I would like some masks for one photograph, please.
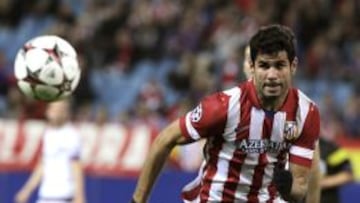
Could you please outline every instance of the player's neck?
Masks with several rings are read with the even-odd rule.
[[[67,121],[62,121],[54,122],[56,121],[53,122],[49,121],[48,124],[50,127],[55,128],[60,128],[66,125],[67,123]]]
[[[260,101],[262,108],[268,111],[276,111],[280,110],[280,109],[283,105],[287,97],[287,94],[289,93],[284,94],[284,95],[277,98],[261,98]]]

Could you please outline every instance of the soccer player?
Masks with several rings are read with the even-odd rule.
[[[44,133],[42,149],[42,160],[39,162],[26,183],[16,196],[14,200],[18,203],[22,203],[27,202],[31,194],[41,181],[37,203],[84,203],[83,170],[79,159],[80,157],[80,136],[69,121],[70,111],[70,102],[67,100],[61,100],[49,104],[46,111],[46,116],[48,120],[48,126]]]
[[[317,143],[315,147],[310,177],[309,176],[308,191],[306,197],[303,202],[308,203],[320,203],[321,189],[320,183],[321,179],[320,164],[320,151],[318,143]],[[247,45],[244,50],[243,71],[245,75],[248,80],[252,78],[251,73],[251,62],[250,49],[250,45]],[[289,33],[288,32],[289,36],[293,40],[295,40],[294,37],[290,31]]]
[[[231,89],[216,93],[205,97],[195,109],[176,120],[163,130],[156,139],[149,153],[139,178],[132,202],[141,203],[146,202],[155,181],[168,155],[174,146],[193,142],[202,139],[206,139],[206,144],[204,148],[204,157],[205,161],[199,171],[199,176],[184,188],[182,195],[184,202],[238,202],[270,202],[299,201],[303,199],[307,191],[308,181],[315,145],[318,139],[320,121],[318,109],[312,101],[298,89],[291,87],[293,76],[296,72],[297,64],[294,41],[289,35],[291,31],[286,27],[278,25],[271,25],[260,29],[250,40],[251,68],[252,79],[242,83]],[[289,155],[289,170],[285,170],[286,159]]]

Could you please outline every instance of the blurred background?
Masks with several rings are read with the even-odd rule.
[[[322,137],[338,144],[348,152],[356,179],[360,179],[360,0],[241,0],[83,0],[0,0],[0,7],[0,133],[0,203],[11,203],[14,194],[24,182],[35,159],[39,141],[36,132],[40,132],[46,104],[25,98],[17,88],[13,73],[13,62],[18,49],[28,40],[38,35],[55,34],[66,39],[77,49],[82,70],[82,79],[74,95],[73,118],[83,132],[84,141],[82,154],[87,173],[87,188],[88,202],[97,203],[127,202],[135,185],[136,176],[153,138],[160,129],[177,117],[192,109],[204,95],[232,86],[245,79],[242,69],[244,49],[250,38],[260,26],[275,23],[287,25],[294,30],[298,41],[297,54],[300,62],[295,83],[301,89],[317,103],[321,111],[322,121]],[[195,176],[201,157],[201,143],[175,150],[157,185],[151,203],[180,202],[181,187]],[[358,202],[356,191],[360,189],[359,183],[354,182],[341,187],[343,202]],[[23,120],[27,125],[24,131]]]

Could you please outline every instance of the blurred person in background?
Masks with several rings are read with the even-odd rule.
[[[346,151],[339,146],[333,142],[325,139],[322,137],[320,138],[321,158],[320,171],[322,175],[320,185],[322,190],[321,193],[321,203],[340,203],[339,189],[341,185],[342,186],[353,181],[353,177],[350,160],[348,155]]]
[[[251,79],[252,76],[251,71],[251,60],[250,49],[250,45],[248,45],[245,47],[244,54],[243,67],[243,71],[245,75],[246,79]]]
[[[271,202],[298,201],[303,199],[307,191],[308,181],[315,145],[318,139],[320,124],[319,112],[315,104],[299,90],[291,87],[292,78],[296,71],[297,64],[294,37],[289,37],[290,30],[286,27],[278,25],[271,25],[260,29],[251,39],[250,43],[252,80],[247,81],[231,89],[213,94],[204,98],[194,110],[176,120],[163,130],[156,139],[151,149],[139,178],[138,183],[132,199],[133,203],[145,203],[166,159],[173,148],[178,145],[191,143],[205,138],[207,142],[204,148],[204,155],[205,161],[200,170],[197,178],[183,189],[183,198],[185,202],[201,202],[205,201],[218,202],[224,201],[231,202],[262,202],[267,201]],[[290,170],[285,170],[286,157],[289,153]]]
[[[62,100],[51,103],[49,103],[46,112],[46,117],[48,121],[48,126],[43,135],[42,150],[42,157],[28,180],[17,194],[14,200],[18,203],[26,203],[32,193],[41,181],[37,203],[85,203],[84,188],[83,171],[80,159],[80,136],[70,122],[70,100]]]

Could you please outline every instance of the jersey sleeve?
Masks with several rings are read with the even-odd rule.
[[[310,168],[311,166],[314,152],[316,143],[318,142],[320,130],[320,117],[318,108],[311,102],[309,109],[309,111],[304,123],[303,129],[299,137],[293,144],[290,149],[289,160],[292,164],[293,163],[308,167]]]
[[[212,136],[221,135],[225,127],[227,117],[227,113],[229,96],[221,92],[211,95],[206,97],[199,103],[197,107],[180,118],[180,126],[182,135],[189,139],[194,140],[198,140],[202,138],[206,138]]]

